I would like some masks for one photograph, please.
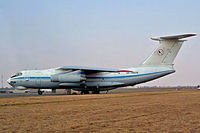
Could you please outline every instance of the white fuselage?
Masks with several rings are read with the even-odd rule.
[[[49,88],[53,89],[66,88],[72,88],[76,90],[87,89],[91,91],[94,89],[97,89],[101,91],[113,89],[118,87],[131,86],[153,80],[158,78],[169,74],[175,72],[173,68],[167,67],[137,67],[133,68],[127,69],[124,70],[128,70],[131,72],[101,72],[93,74],[88,74],[86,77],[86,81],[84,82],[85,86],[81,86],[81,83],[68,83],[52,82],[51,80],[51,76],[55,74],[63,73],[63,70],[60,70],[56,68],[43,70],[33,70],[21,71],[22,74],[18,76],[8,79],[8,83],[17,88],[17,87],[26,88],[45,89],[49,89]]]

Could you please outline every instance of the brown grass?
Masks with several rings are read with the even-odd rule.
[[[0,99],[0,132],[200,132],[200,91],[192,90],[184,90],[180,91],[151,92],[143,93],[112,94],[86,95],[68,95],[56,96],[11,98],[4,98]]]

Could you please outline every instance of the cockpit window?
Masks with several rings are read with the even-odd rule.
[[[23,75],[21,74],[23,73],[19,72],[17,73],[11,77],[11,78],[19,76]]]

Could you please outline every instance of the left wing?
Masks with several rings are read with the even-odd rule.
[[[64,67],[60,67],[59,69],[66,70],[81,70],[87,72],[131,72],[133,71],[127,70],[114,69],[102,68],[93,67],[81,66],[62,66]]]
[[[81,66],[65,66],[58,68],[58,69],[66,71],[70,71],[71,72],[66,72],[55,74],[51,76],[51,81],[54,82],[60,82],[60,84],[59,85],[63,87],[72,87],[79,88],[84,86],[95,87],[116,87],[124,84],[125,83],[115,82],[85,82],[87,78],[87,75],[92,74],[98,73],[101,72],[133,72],[129,70],[112,69],[102,68],[91,67]]]

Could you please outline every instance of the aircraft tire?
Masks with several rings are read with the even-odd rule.
[[[89,91],[83,90],[85,91],[81,91],[81,94],[89,94]]]
[[[89,94],[89,91],[84,91],[84,94]]]
[[[43,91],[38,90],[38,95],[42,95],[43,93]]]
[[[101,92],[99,91],[93,91],[92,94],[99,94]]]

